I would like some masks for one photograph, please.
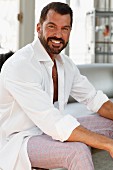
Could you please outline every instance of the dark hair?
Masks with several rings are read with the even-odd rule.
[[[5,61],[15,53],[13,51],[9,51],[9,52],[2,54],[0,54],[0,70],[1,72],[1,68]]]
[[[41,12],[40,19],[41,20],[39,20],[41,24],[45,21],[49,10],[53,10],[58,13],[62,15],[70,14],[71,22],[70,24],[72,28],[73,18],[73,12],[71,8],[70,8],[68,4],[59,2],[52,2],[50,3],[43,8]]]

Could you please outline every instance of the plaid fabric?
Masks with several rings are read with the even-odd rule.
[[[55,168],[65,168],[71,170],[84,170],[84,168],[88,170],[94,170],[90,148],[86,145],[82,143],[78,142],[63,142],[63,143],[58,141],[52,140],[52,138],[44,134],[44,135],[32,137],[28,142],[28,152],[29,158],[33,167],[37,167],[50,169]],[[89,129],[98,133],[101,134],[108,136],[108,137],[113,138],[113,121],[110,120],[97,115],[94,116],[82,117],[77,120],[82,124],[80,125],[82,125],[88,129]]]

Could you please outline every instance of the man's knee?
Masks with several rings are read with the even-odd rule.
[[[79,142],[71,142],[74,143],[70,146],[73,146],[71,148],[71,152],[73,152],[75,154],[82,154],[80,153],[84,154],[88,153],[89,155],[90,151],[90,146],[89,148],[86,144]]]
[[[88,167],[91,163],[91,166],[93,166],[91,152],[90,153],[90,148],[85,144],[84,143],[76,142],[74,143],[73,141],[73,144],[72,144],[68,154],[67,157],[66,161],[68,169],[74,169],[69,167],[84,166],[86,163],[86,161],[88,165],[89,163]]]

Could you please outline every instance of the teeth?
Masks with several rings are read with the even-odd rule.
[[[60,44],[60,41],[54,40],[52,40],[53,43]]]

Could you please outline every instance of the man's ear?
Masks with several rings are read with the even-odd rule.
[[[37,25],[37,33],[40,34],[41,30],[41,24],[39,22]]]

